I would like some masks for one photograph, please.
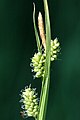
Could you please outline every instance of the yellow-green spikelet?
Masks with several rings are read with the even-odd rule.
[[[43,53],[39,52],[34,54],[34,56],[32,58],[31,64],[33,67],[32,71],[36,74],[34,76],[35,78],[44,77],[44,73],[45,73],[44,69],[46,57],[46,49],[44,49]],[[59,43],[57,38],[53,39],[55,40],[51,40],[51,61],[53,61],[57,59],[58,54],[60,51],[60,43]]]
[[[43,76],[44,74],[44,69],[45,57],[42,53],[38,52],[39,53],[35,53],[33,59],[32,57],[32,62],[33,70],[35,73],[35,77],[38,78]]]
[[[57,59],[58,54],[60,51],[60,43],[59,43],[57,38],[53,39],[55,40],[51,40],[51,61],[53,61]],[[46,57],[46,49],[44,52],[44,56]]]
[[[34,88],[33,90],[30,85],[29,87],[26,87],[25,90],[22,91],[21,98],[23,98],[19,101],[22,102],[22,107],[21,108],[23,109],[24,117],[30,117],[31,116],[35,118],[37,117],[39,109],[38,101],[37,94]]]
[[[60,43],[59,43],[57,38],[53,39],[55,40],[51,40],[51,61],[53,61],[57,59],[58,54],[60,51]]]

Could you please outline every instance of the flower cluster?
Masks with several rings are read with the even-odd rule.
[[[32,64],[31,62],[33,68],[32,71],[36,73],[35,76],[37,78],[42,77],[44,74],[44,68],[45,58],[44,54],[43,54],[39,52],[37,53],[35,53],[33,59],[32,57],[32,62],[31,60]]]
[[[57,38],[55,38],[53,42],[53,40],[51,40],[51,61],[55,61],[53,60],[57,59],[58,54],[60,51],[60,43],[59,43]]]
[[[28,86],[24,89],[26,90],[22,90],[21,98],[23,98],[19,101],[22,102],[22,107],[21,108],[23,109],[24,117],[28,117],[32,116],[32,117],[36,118],[38,114],[38,110],[39,108],[37,94],[35,90],[37,89],[32,89],[30,85],[28,88]]]
[[[35,78],[44,77],[44,72],[45,74],[44,68],[46,57],[46,50],[44,49],[43,53],[39,52],[34,54],[33,58],[32,56],[31,66],[33,67],[32,72],[35,72],[35,77],[37,77]],[[53,42],[53,40],[51,40],[51,61],[53,61],[57,59],[58,52],[60,51],[60,43],[59,43],[57,38],[55,38]]]

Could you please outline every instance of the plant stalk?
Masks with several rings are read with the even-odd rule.
[[[50,80],[50,52],[51,38],[50,24],[49,15],[48,5],[47,0],[43,0],[44,4],[45,18],[45,22],[46,36],[46,55],[45,68],[45,72],[42,83],[42,86],[40,98],[39,111],[38,119],[36,120],[45,120],[46,114],[47,105],[48,99],[49,90]]]

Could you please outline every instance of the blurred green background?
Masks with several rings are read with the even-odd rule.
[[[19,94],[21,89],[23,89],[27,84],[28,86],[31,82],[33,87],[36,87],[38,92],[40,93],[41,80],[33,80],[33,75],[31,72],[30,63],[30,59],[33,55],[36,50],[36,44],[33,26],[32,16],[33,6],[33,2],[37,3],[36,4],[36,16],[37,16],[39,9],[44,15],[42,0],[35,1],[31,0],[0,0],[0,120],[22,120],[21,116],[20,115],[20,104],[19,102],[20,98]],[[49,98],[48,104],[47,115],[46,120],[80,120],[80,0],[48,0],[49,4],[51,22],[52,38],[58,37],[59,40],[61,44],[61,55],[58,57],[62,60],[55,61],[51,69],[51,80]],[[28,118],[28,120],[33,120],[33,118]]]

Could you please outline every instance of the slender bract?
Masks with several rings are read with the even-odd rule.
[[[33,3],[34,6],[33,17],[34,28],[35,34],[37,45],[38,51],[41,52],[40,40],[39,37],[36,25],[35,20],[35,4]]]

